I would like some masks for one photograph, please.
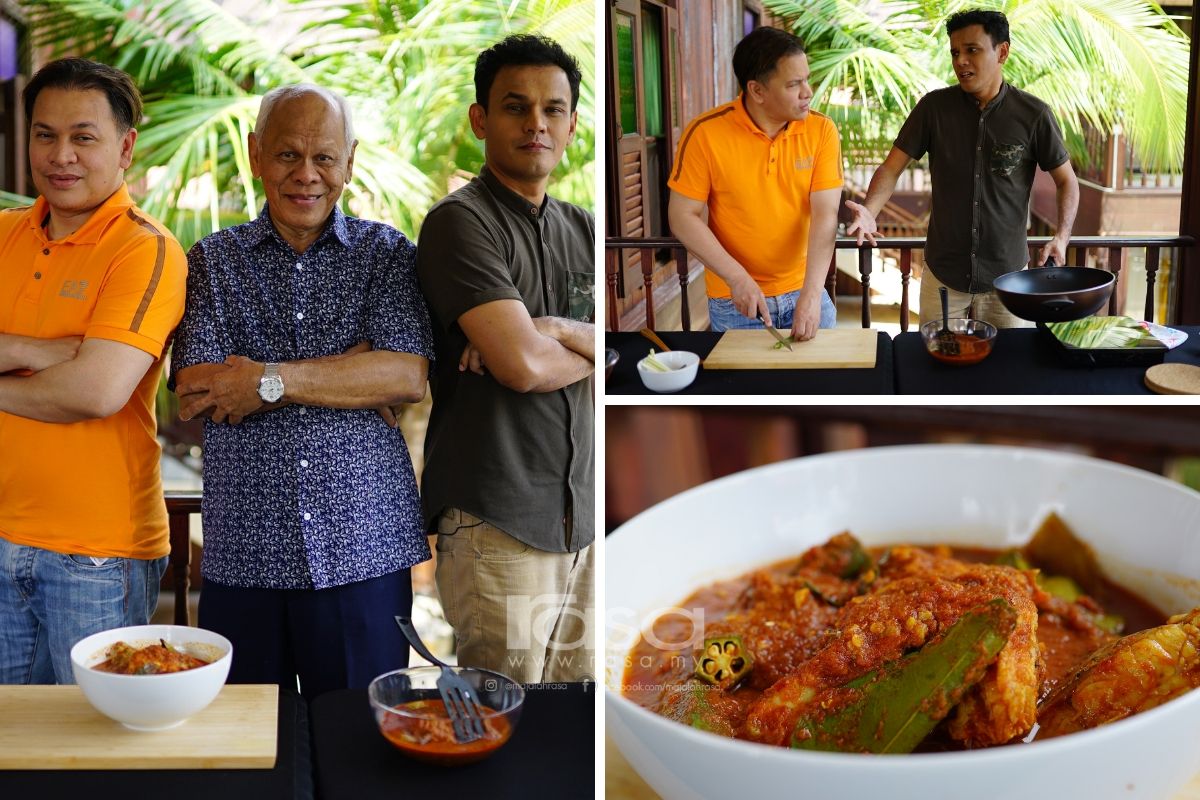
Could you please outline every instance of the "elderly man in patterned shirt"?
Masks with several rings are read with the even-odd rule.
[[[253,174],[262,180],[267,203],[258,219],[208,236],[190,250],[187,306],[174,347],[172,376],[184,419],[205,415],[202,588],[199,625],[225,634],[235,645],[231,681],[296,683],[307,698],[331,689],[364,687],[376,674],[407,665],[408,651],[391,618],[411,611],[410,567],[430,557],[411,460],[390,407],[422,399],[433,349],[428,313],[415,279],[415,245],[392,227],[343,215],[336,203],[352,172],[355,144],[347,101],[323,88],[305,85],[277,88],[264,96],[248,145]]]

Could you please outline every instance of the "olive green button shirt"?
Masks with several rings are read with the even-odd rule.
[[[981,111],[975,98],[956,85],[928,93],[918,102],[893,144],[915,160],[928,152],[932,187],[932,204],[924,259],[939,281],[958,292],[983,293],[991,290],[994,277],[1025,267],[1029,259],[1027,236],[1030,194],[1037,166],[1048,172],[1069,159],[1059,127],[1048,105],[1034,96],[1003,82],[999,94]]]
[[[556,391],[523,394],[504,387],[491,375],[458,370],[459,358],[468,341],[457,320],[475,306],[506,298],[523,302],[531,317],[558,316],[591,321],[594,311],[594,218],[582,208],[547,197],[539,208],[501,184],[485,167],[481,175],[436,205],[426,217],[418,239],[417,273],[433,315],[436,361],[430,378],[433,405],[425,442],[425,462],[421,491],[427,530],[436,531],[436,519],[446,507],[455,507],[479,517],[532,547],[549,552],[576,552],[594,540],[594,411],[590,378]]]

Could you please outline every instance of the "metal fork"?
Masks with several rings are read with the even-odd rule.
[[[410,644],[420,655],[441,669],[441,673],[436,682],[439,693],[447,710],[456,741],[460,743],[472,742],[483,737],[485,733],[482,721],[482,709],[475,697],[475,691],[471,685],[447,665],[435,657],[422,642],[410,618],[402,616],[395,616],[395,621]]]

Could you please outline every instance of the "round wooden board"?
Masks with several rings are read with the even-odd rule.
[[[1191,395],[1200,394],[1200,367],[1192,365],[1179,363],[1163,363],[1149,368],[1145,375],[1145,384],[1153,391],[1160,394],[1176,394]]]

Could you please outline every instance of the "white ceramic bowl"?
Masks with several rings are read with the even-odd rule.
[[[846,529],[868,544],[945,542],[1001,548],[1024,544],[1047,512],[1053,510],[1094,547],[1107,574],[1171,614],[1200,605],[1200,494],[1150,473],[1094,459],[1036,449],[935,445],[870,449],[808,457],[747,471],[698,487],[655,506],[619,528],[606,539],[606,728],[629,763],[664,799],[796,796],[834,800],[885,797],[894,800],[1085,798],[1092,800],[1166,800],[1200,770],[1200,690],[1106,727],[1042,742],[968,752],[881,756],[800,752],[720,737],[663,718],[618,695],[623,662],[640,628],[702,586],[796,554]]]
[[[652,391],[666,393],[678,391],[690,385],[695,379],[700,361],[698,354],[686,351],[670,351],[655,354],[655,358],[673,370],[669,372],[659,372],[647,367],[645,357],[636,364],[638,373],[644,385]]]
[[[232,643],[225,637],[205,629],[171,625],[147,625],[112,629],[88,636],[75,644],[70,653],[75,680],[88,700],[98,711],[132,729],[148,731],[165,729],[177,726],[209,705],[224,685],[232,659]],[[97,671],[91,667],[105,660],[108,648],[120,640],[137,647],[158,643],[159,638],[203,658],[220,654],[212,663],[194,669],[158,675],[124,675]]]

